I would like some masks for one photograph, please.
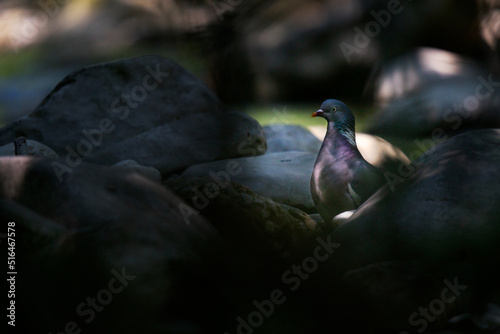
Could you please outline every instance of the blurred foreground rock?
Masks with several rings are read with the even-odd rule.
[[[115,169],[121,169],[127,171],[136,172],[144,176],[153,181],[161,182],[161,175],[159,171],[155,168],[146,166],[139,165],[136,161],[132,160],[124,160],[115,164],[111,167]]]
[[[343,224],[332,233],[332,240],[342,245],[329,265],[332,270],[343,276],[333,294],[347,301],[360,297],[364,309],[351,305],[337,309],[353,321],[352,312],[361,312],[374,321],[367,322],[374,326],[378,320],[383,331],[410,330],[420,329],[415,323],[421,317],[409,319],[413,312],[442,298],[443,283],[446,278],[456,290],[454,303],[446,302],[446,310],[434,311],[432,321],[426,319],[426,324],[434,328],[442,326],[453,316],[465,312],[477,313],[478,306],[498,297],[498,259],[500,231],[500,177],[498,167],[500,163],[500,130],[477,130],[458,135],[437,146],[412,164],[405,175],[394,175],[394,182],[384,187],[369,199]],[[382,298],[391,305],[380,309],[382,294],[391,296]],[[412,271],[408,270],[409,261],[417,261]],[[381,286],[393,292],[384,292],[377,291]],[[387,308],[396,310],[389,313],[383,313]],[[389,261],[396,264],[387,266]]]
[[[344,319],[349,319],[345,324],[346,331],[351,330],[358,333],[374,331],[388,333],[417,333],[426,330],[435,333],[431,330],[445,327],[448,319],[456,315],[470,303],[475,291],[470,287],[463,288],[461,284],[466,282],[468,277],[451,275],[445,271],[430,267],[425,262],[419,261],[405,260],[407,261],[389,261],[372,264],[346,272],[340,279],[338,290],[339,301],[353,299],[358,302],[345,304],[344,308],[339,307],[339,315]],[[475,269],[466,263],[458,263],[455,267],[461,269],[462,273]],[[362,315],[366,322],[350,326],[350,321],[355,321],[355,315]],[[459,288],[453,289],[455,282]]]
[[[18,305],[17,327],[24,332],[55,332],[72,328],[98,333],[121,331],[154,334],[223,332],[237,327],[236,319],[253,311],[255,300],[267,301],[270,292],[283,287],[282,274],[309,253],[310,247],[316,246],[321,229],[308,215],[297,209],[276,203],[270,199],[257,195],[246,187],[231,183],[221,189],[217,196],[210,196],[206,207],[200,208],[197,201],[193,201],[193,188],[204,190],[207,180],[190,179],[188,183],[177,179],[167,184],[187,201],[181,199],[168,189],[134,172],[109,167],[83,163],[60,181],[53,168],[55,160],[25,157],[0,157],[0,218],[7,222],[15,222],[17,267],[24,269],[17,281],[16,301]],[[272,331],[289,316],[278,313],[263,328]],[[294,302],[286,306],[287,312],[296,312]]]
[[[442,50],[427,48],[422,48],[400,57],[383,66],[378,76],[375,95],[378,102],[382,104],[382,110],[373,116],[373,123],[370,129],[371,133],[383,135],[393,135],[410,138],[422,136],[440,136],[444,133],[452,135],[471,129],[500,127],[500,78],[476,62],[463,56]]]
[[[347,222],[334,232],[334,237],[348,246],[351,260],[343,263],[351,268],[376,261],[389,260],[396,255],[401,258],[419,258],[437,262],[465,259],[488,261],[496,261],[495,255],[498,250],[500,211],[498,204],[500,197],[500,178],[498,167],[500,163],[500,130],[475,130],[453,137],[429,151],[416,161],[402,174],[391,175],[392,183],[384,187],[361,206]],[[376,249],[376,252],[366,252],[367,249]]]
[[[51,166],[51,161],[24,157],[0,158],[0,211],[3,220],[15,222],[18,267],[23,269],[23,275],[18,275],[18,326],[26,331],[60,332],[72,320],[80,329],[98,333],[111,330],[124,329],[151,333],[156,326],[170,326],[184,319],[188,327],[196,326],[188,320],[189,314],[158,318],[161,309],[169,309],[178,291],[193,291],[188,282],[191,270],[208,273],[203,267],[204,254],[212,250],[219,237],[215,230],[200,216],[192,217],[189,226],[184,220],[178,207],[186,204],[166,189],[138,175],[87,164],[74,170],[63,182],[59,181]],[[97,296],[100,307],[106,307],[106,312],[96,314],[86,300]],[[181,278],[188,274],[184,287]],[[100,293],[106,288],[108,293]]]

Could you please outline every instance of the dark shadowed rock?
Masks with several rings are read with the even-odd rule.
[[[75,321],[80,329],[98,333],[122,329],[152,333],[155,327],[167,330],[169,326],[184,326],[193,330],[208,323],[202,320],[206,313],[197,310],[183,312],[181,293],[186,300],[193,298],[202,304],[202,294],[210,300],[211,307],[217,306],[209,292],[197,290],[192,280],[206,274],[207,284],[212,270],[203,266],[215,244],[220,242],[219,234],[200,216],[192,217],[187,225],[179,208],[189,206],[163,187],[136,174],[84,163],[60,183],[52,169],[50,161],[23,157],[0,158],[0,215],[3,221],[15,221],[18,268],[23,268],[23,275],[18,277],[18,291],[19,314],[30,314],[30,321],[17,323],[27,331],[60,332],[68,321]],[[94,320],[86,300],[98,297],[106,312],[96,312]]]
[[[90,66],[69,75],[63,79],[32,113],[13,122],[0,130],[0,144],[7,144],[20,135],[39,141],[50,147],[66,160],[66,168],[74,168],[84,161],[109,165],[131,158],[142,165],[155,167],[164,175],[198,163],[265,152],[265,137],[259,124],[253,119],[241,113],[225,111],[220,101],[201,81],[174,62],[158,56],[143,56]]]
[[[225,184],[216,185],[211,177],[192,177],[168,180],[164,183],[172,189],[189,204],[199,210],[200,214],[207,218],[219,231],[223,235],[242,244],[248,243],[247,247],[266,256],[277,252],[280,256],[301,254],[306,246],[319,235],[320,228],[318,223],[301,210],[282,204],[277,203],[266,197],[256,194],[248,187],[229,181]]]
[[[277,203],[270,199],[255,193],[247,187],[234,182],[223,184],[218,188],[214,186],[214,180],[208,177],[181,178],[165,180],[165,185],[172,189],[189,204],[199,209],[199,214],[207,218],[226,239],[229,245],[235,245],[234,249],[243,249],[231,264],[229,269],[239,281],[242,272],[265,289],[263,290],[252,290],[252,285],[246,284],[242,290],[248,292],[248,305],[256,305],[254,301],[259,301],[262,291],[266,292],[265,298],[269,300],[269,291],[282,291],[287,301],[273,306],[275,311],[258,329],[264,333],[283,332],[283,327],[287,328],[286,333],[307,333],[303,326],[305,322],[316,325],[321,317],[316,310],[324,301],[324,288],[315,289],[318,285],[313,282],[313,277],[322,277],[315,269],[324,265],[316,263],[313,257],[321,251],[322,260],[332,250],[323,250],[323,245],[327,245],[329,241],[319,240],[321,231],[320,225],[299,209]],[[307,282],[296,275],[297,266],[313,265],[307,271]],[[239,316],[245,319],[256,309],[252,307]],[[233,321],[233,326],[226,332],[237,333],[238,322]],[[241,291],[235,295],[235,306],[241,303]],[[223,256],[235,256],[227,252]],[[328,276],[324,279],[329,280]]]
[[[332,307],[331,312],[339,315],[344,332],[411,332],[446,328],[448,320],[460,313],[478,313],[477,307],[498,297],[498,254],[500,250],[500,171],[500,130],[476,130],[455,136],[429,151],[413,163],[405,177],[399,174],[391,185],[387,185],[372,196],[346,221],[331,233],[332,241],[341,245],[328,265],[333,274],[329,302]],[[425,309],[430,310],[431,317],[427,319],[424,314]],[[366,323],[356,323],[359,318],[365,319]]]
[[[405,176],[393,174],[393,182],[377,192],[360,207],[349,220],[334,231],[333,239],[344,245],[336,265],[337,269],[341,271],[358,267],[377,262],[402,259],[419,259],[438,264],[462,260],[485,263],[481,270],[488,270],[490,265],[498,262],[500,226],[500,171],[500,130],[479,130],[467,132],[452,138],[437,146],[413,163]]]
[[[282,281],[282,274],[303,259],[307,246],[315,245],[319,230],[317,224],[303,212],[255,194],[246,187],[234,184],[225,186],[216,197],[211,196],[209,205],[199,211],[193,208],[191,186],[204,188],[206,183],[186,183],[175,189],[188,201],[181,200],[168,189],[135,173],[84,163],[60,182],[51,165],[55,161],[24,157],[0,158],[0,219],[16,223],[17,265],[24,270],[17,280],[18,326],[24,332],[61,332],[72,321],[69,326],[95,333],[126,332],[153,334],[166,333],[211,333],[236,332],[238,316],[245,316],[255,310],[255,301],[269,300],[271,291],[281,288],[287,294]],[[289,313],[277,313],[262,328],[273,328],[288,321]],[[21,314],[30,314],[30,321],[23,321]],[[100,311],[93,310],[93,299]]]
[[[117,163],[110,167],[116,169],[120,169],[132,172],[136,172],[139,174],[144,176],[153,181],[161,182],[161,174],[156,168],[152,167],[145,166],[139,165],[136,161],[132,160],[125,160]]]
[[[460,262],[452,264],[456,272],[452,273],[430,266],[424,262],[418,261],[389,261],[372,264],[349,271],[342,276],[338,284],[337,305],[341,321],[340,327],[344,327],[352,332],[360,333],[364,332],[391,333],[414,333],[444,328],[448,320],[467,308],[474,296],[475,290],[472,286],[466,284],[471,273],[475,268],[469,263]],[[363,322],[355,321],[360,317],[364,318]]]
[[[481,308],[476,314],[467,313],[461,314],[449,320],[450,327],[457,331],[453,333],[473,332],[472,331],[484,333],[497,333],[500,329],[500,306],[491,302],[489,302]],[[441,334],[447,334],[445,333],[438,333]]]

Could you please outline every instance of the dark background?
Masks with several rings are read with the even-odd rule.
[[[497,70],[495,1],[478,0],[454,1],[449,0],[399,1],[398,10],[364,47],[358,49],[348,62],[342,51],[341,43],[353,44],[358,30],[365,31],[367,24],[374,21],[374,12],[388,11],[389,0],[331,0],[327,1],[279,0],[260,1],[256,0],[155,0],[145,1],[125,0],[21,1],[0,2],[0,112],[4,123],[31,111],[52,88],[69,72],[90,64],[143,54],[158,54],[175,59],[207,83],[226,104],[237,107],[279,103],[313,103],[318,106],[325,98],[332,97],[356,104],[370,105],[377,101],[376,79],[379,69],[392,60],[419,47],[431,47],[449,51],[472,58],[491,71]]]

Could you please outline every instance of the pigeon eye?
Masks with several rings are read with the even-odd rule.
[[[337,108],[335,107],[333,107],[332,111],[335,112],[336,112]]]

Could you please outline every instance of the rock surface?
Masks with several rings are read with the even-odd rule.
[[[324,292],[332,296],[326,300],[336,299],[330,311],[340,317],[339,332],[414,332],[426,328],[430,330],[443,329],[449,319],[461,313],[475,311],[475,305],[481,305],[499,294],[497,269],[499,262],[497,254],[500,250],[500,207],[498,202],[500,198],[500,130],[477,130],[467,132],[449,139],[429,151],[411,165],[405,175],[396,175],[394,183],[386,186],[373,195],[345,222],[330,234],[332,241],[341,245],[328,265],[332,279],[331,288]],[[424,308],[432,311],[432,318],[427,318],[419,311]],[[359,318],[365,319],[366,323],[356,323]]]
[[[28,155],[33,156],[43,157],[53,159],[59,158],[59,155],[56,153],[49,147],[45,145],[34,140],[30,140],[26,140],[28,151]],[[0,147],[0,156],[15,156],[15,148],[13,143],[9,143],[11,144],[6,144]]]
[[[31,314],[30,320],[17,324],[22,332],[53,332],[66,328],[68,322],[75,321],[70,326],[95,333],[108,333],[112,331],[151,333],[202,333],[223,332],[237,327],[236,318],[246,314],[255,301],[268,299],[270,292],[282,286],[282,274],[303,257],[308,246],[315,245],[319,232],[318,225],[303,212],[255,194],[244,186],[229,184],[202,209],[192,199],[192,186],[204,189],[206,184],[191,180],[175,189],[188,201],[183,201],[168,189],[136,173],[85,163],[60,180],[52,168],[53,160],[24,157],[0,157],[0,218],[6,222],[15,221],[17,265],[25,270],[16,283],[20,314]],[[268,329],[286,321],[287,314],[276,316],[262,327]],[[91,313],[93,299],[104,311]]]
[[[272,153],[259,156],[235,159],[228,159],[192,166],[181,175],[188,178],[199,177],[210,177],[216,180],[230,180],[245,185],[258,194],[270,198],[276,202],[298,208],[308,213],[317,212],[311,196],[309,184],[312,171],[316,158],[316,154],[305,152],[288,151]]]
[[[470,287],[464,290],[461,285],[466,280],[463,275],[464,270],[458,280],[460,289],[450,291],[449,286],[453,286],[456,277],[418,261],[387,261],[389,262],[374,263],[361,268],[349,271],[342,276],[339,285],[338,301],[340,305],[337,305],[340,318],[346,329],[351,332],[406,333],[423,332],[423,327],[429,331],[441,328],[446,325],[448,319],[459,313],[471,299],[473,291]],[[467,268],[468,263],[458,263],[463,268]],[[363,322],[356,321],[361,315]],[[349,302],[356,299],[356,303]],[[444,294],[445,300],[441,299]]]
[[[102,334],[109,328],[139,331],[149,333],[156,326],[167,326],[182,319],[185,315],[158,317],[160,310],[168,310],[170,302],[174,300],[176,291],[195,291],[179,283],[184,279],[189,286],[190,266],[197,263],[200,270],[196,275],[207,272],[199,262],[212,248],[210,239],[218,244],[219,235],[201,216],[193,217],[187,225],[178,208],[185,203],[163,187],[136,174],[85,164],[75,170],[60,183],[53,171],[50,160],[21,157],[0,158],[0,214],[2,220],[15,222],[18,266],[24,270],[24,275],[18,276],[16,297],[22,311],[32,315],[29,322],[16,323],[26,332],[40,331],[47,332],[64,329],[67,322],[73,319],[79,328]],[[88,296],[109,301],[109,285],[114,276],[113,290],[123,287],[119,293],[112,293],[113,304],[100,303],[108,312],[99,313],[92,322],[85,300]],[[79,314],[74,312],[83,301]],[[99,294],[104,288],[108,293]]]
[[[67,168],[74,168],[83,161],[111,165],[123,160],[132,159],[142,165],[155,167],[164,175],[183,169],[193,164],[234,157],[264,153],[266,148],[264,133],[259,124],[253,119],[241,113],[225,111],[220,101],[202,82],[173,61],[157,56],[144,56],[90,66],[69,75],[60,82],[32,113],[9,124],[0,131],[0,144],[7,144],[20,135],[47,145],[65,159]]]
[[[393,182],[380,190],[361,206],[348,221],[333,232],[333,239],[345,245],[345,253],[338,257],[337,268],[355,268],[371,263],[399,259],[419,259],[440,264],[464,259],[475,261],[496,263],[499,259],[494,256],[499,252],[500,218],[500,207],[498,203],[500,196],[500,172],[498,168],[500,164],[500,130],[477,130],[467,132],[449,139],[429,151],[416,161],[403,174],[393,175]]]
[[[161,175],[159,171],[155,168],[146,166],[139,165],[136,161],[132,160],[125,160],[120,162],[110,167],[116,169],[121,169],[127,171],[136,172],[146,177],[151,180],[159,182],[161,181]]]
[[[168,180],[164,183],[193,207],[199,209],[200,214],[212,222],[221,234],[240,243],[249,243],[248,247],[255,248],[255,244],[260,246],[255,251],[266,253],[278,252],[282,255],[291,254],[297,255],[302,253],[306,245],[319,235],[320,225],[305,213],[295,208],[282,204],[277,203],[270,199],[255,193],[248,187],[232,182],[216,184],[211,177],[191,177]]]

